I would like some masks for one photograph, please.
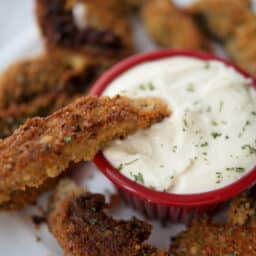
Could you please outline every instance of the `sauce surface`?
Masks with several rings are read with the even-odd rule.
[[[208,62],[188,57],[175,57],[141,64],[122,74],[109,85],[103,94],[112,96],[118,94],[134,97],[142,97],[151,96],[163,98],[169,105],[172,113],[170,117],[146,130],[140,131],[124,140],[116,140],[107,147],[103,153],[110,163],[123,174],[131,179],[152,189],[180,194],[206,192],[225,186],[237,180],[253,168],[256,164],[256,92],[250,85],[251,81],[246,79],[233,69],[219,62],[213,61]]]

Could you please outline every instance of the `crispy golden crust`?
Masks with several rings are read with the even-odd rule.
[[[6,71],[1,74],[0,81],[0,109],[5,109],[15,104],[20,104],[30,102],[34,98],[40,95],[40,96],[51,91],[58,91],[62,84],[68,77],[73,70],[71,66],[56,59],[52,59],[47,55],[43,55],[36,58],[22,61],[16,63],[10,66]]]
[[[251,10],[251,1],[249,0],[199,0],[194,3],[188,8],[189,12],[194,14],[200,18],[202,25],[206,23],[206,27],[212,35],[224,41],[234,34],[237,27],[245,23],[249,20],[254,19],[253,14]]]
[[[0,138],[7,137],[29,117],[39,116],[43,117],[51,113],[57,109],[64,106],[79,95],[84,94],[90,85],[95,79],[97,74],[101,72],[101,68],[97,65],[88,63],[80,70],[76,70],[75,67],[69,65],[60,60],[54,59],[47,55],[44,55],[37,58],[23,61],[15,64],[5,71],[0,82],[0,96],[1,100],[0,113]]]
[[[206,221],[201,221],[199,222],[194,222],[188,229],[188,230],[182,233],[173,241],[172,246],[170,252],[175,256],[184,256],[182,255],[191,256],[232,256],[236,255],[243,256],[256,256],[256,229],[252,227],[248,227],[236,225],[216,225],[209,223]]]
[[[192,255],[201,256],[229,256],[233,255],[246,256],[251,256],[256,255],[256,229],[255,220],[256,206],[254,197],[249,195],[249,191],[232,200],[231,204],[228,211],[228,219],[227,224],[223,225],[219,224],[212,224],[210,220],[194,221],[188,228],[188,230],[178,235],[172,244],[171,253],[175,256],[181,256],[185,255],[188,256]]]
[[[186,14],[173,5],[169,0],[147,0],[143,6],[142,11],[142,17],[146,28],[148,32],[156,42],[165,47],[179,49],[209,50],[210,47],[208,42],[199,29],[197,25],[190,16]]]
[[[232,202],[229,208],[228,213],[228,223],[231,225],[249,225],[253,226],[255,221],[256,211],[256,204],[255,200],[252,196],[248,196],[249,192],[246,192],[232,200]]]
[[[128,221],[117,221],[106,215],[105,209],[106,207],[105,200],[103,195],[89,193],[78,187],[74,183],[69,180],[63,180],[56,189],[49,204],[48,223],[49,228],[64,250],[66,255],[83,256],[112,256],[116,255],[121,256],[163,256],[167,254],[162,251],[158,251],[157,249],[142,243],[150,236],[151,225],[136,219]]]
[[[131,53],[133,48],[132,41],[131,27],[128,19],[128,15],[126,5],[121,0],[112,0],[104,1],[96,0],[92,1],[88,0],[36,0],[36,13],[39,25],[50,52],[55,51],[61,55],[69,55],[69,57],[73,55],[78,59],[91,57],[99,59],[105,62],[113,62]],[[86,9],[85,26],[79,28],[73,16],[73,9],[77,3],[84,5]]]
[[[232,37],[227,41],[226,48],[230,56],[235,62],[254,76],[256,75],[256,21],[255,19],[237,28],[233,37]]]
[[[53,178],[58,176],[73,162],[79,162],[83,160],[92,160],[96,153],[108,142],[121,136],[125,136],[139,129],[146,128],[156,122],[160,121],[165,117],[169,115],[168,107],[161,100],[155,99],[140,99],[132,100],[125,97],[116,97],[112,99],[106,97],[100,98],[88,96],[77,100],[66,107],[45,118],[34,118],[29,120],[9,137],[0,141],[0,204],[10,201],[10,195],[17,191],[24,191],[29,188],[38,188],[49,178]]]

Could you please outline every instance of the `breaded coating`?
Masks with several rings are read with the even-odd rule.
[[[201,256],[235,256],[233,255],[242,256],[252,256],[256,255],[256,231],[255,227],[256,213],[256,205],[254,197],[250,194],[250,190],[233,199],[228,211],[228,219],[227,224],[222,225],[220,224],[214,224],[209,220],[194,221],[188,228],[188,230],[178,235],[172,243],[171,252],[174,256],[181,256],[185,255],[188,256],[192,255]]]
[[[230,224],[222,225],[212,224],[206,221],[194,221],[188,228],[188,230],[183,232],[179,235],[176,238],[173,242],[170,251],[171,255],[176,256],[244,256],[256,256],[256,229],[250,226],[249,227]]]
[[[252,226],[255,221],[256,211],[256,204],[255,200],[252,196],[248,195],[249,193],[250,192],[246,192],[241,195],[233,199],[228,211],[228,223],[232,225],[248,225],[248,224]]]
[[[172,4],[170,0],[147,0],[143,6],[142,11],[142,17],[147,31],[157,43],[164,47],[179,49],[207,50],[210,50],[209,42],[207,40],[201,32],[199,28],[192,18],[187,14],[182,11]]]
[[[81,70],[64,62],[46,55],[37,58],[25,60],[17,63],[8,68],[2,75],[0,81],[0,138],[6,137],[13,133],[14,130],[24,123],[27,118],[37,116],[43,117],[66,105],[75,98],[85,93],[101,71],[102,68],[98,65],[91,63],[86,64]]]
[[[108,142],[114,139],[125,136],[140,129],[146,128],[168,116],[170,113],[166,104],[159,99],[150,98],[144,99],[130,99],[126,97],[115,96],[115,98],[103,97],[102,98],[87,96],[79,99],[49,116],[45,118],[34,118],[30,119],[10,136],[0,141],[0,205],[11,200],[11,195],[17,191],[24,191],[30,188],[38,188],[49,178],[53,178],[57,177],[67,169],[71,163],[76,163],[82,161],[92,160],[97,152],[103,148]]]
[[[142,7],[142,5],[148,0],[123,0],[128,4],[129,8],[130,8],[134,10],[136,10]]]
[[[9,67],[6,71],[1,74],[0,79],[0,109],[6,109],[12,105],[16,105],[29,102],[34,98],[39,95],[41,96],[46,93],[50,91],[56,91],[63,86],[63,82],[74,72],[73,67],[72,67],[66,63],[62,62],[57,59],[52,58],[47,55],[43,55],[38,57],[31,59],[21,61],[14,64]]]
[[[136,219],[135,218],[129,221],[116,220],[106,215],[106,207],[104,195],[89,193],[79,187],[69,180],[62,180],[53,195],[49,203],[48,222],[49,229],[56,238],[64,250],[65,255],[82,256],[112,256],[116,255],[121,256],[163,256],[168,255],[163,251],[158,251],[157,249],[142,243],[150,236],[151,225]]]
[[[227,41],[226,46],[227,51],[233,61],[243,68],[248,71],[251,75],[256,76],[256,16],[255,19],[237,28],[233,37],[232,37]]]
[[[235,33],[236,28],[248,22],[248,20],[254,19],[253,14],[251,8],[251,1],[249,0],[198,0],[194,1],[192,5],[188,7],[188,11],[196,15],[199,19],[200,23],[206,27],[210,34],[219,39],[223,41],[227,40],[231,36]]]
[[[133,50],[132,35],[130,23],[128,19],[128,10],[126,5],[123,1],[117,0],[109,0],[105,1],[99,0],[36,0],[36,13],[39,26],[46,43],[47,49],[55,54],[65,55],[69,58],[75,58],[79,59],[88,58],[98,59],[104,62],[114,62],[130,54]],[[78,5],[84,8],[84,13],[79,19],[78,23],[76,17],[73,12]]]

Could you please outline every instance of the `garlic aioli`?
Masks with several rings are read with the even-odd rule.
[[[103,152],[108,161],[124,175],[150,188],[157,190],[180,194],[206,192],[222,187],[235,181],[244,175],[256,165],[256,91],[249,85],[251,81],[242,76],[232,68],[216,61],[204,61],[187,57],[175,57],[146,63],[138,65],[121,75],[110,84],[103,94],[112,96],[118,94],[134,97],[144,97],[151,96],[163,98],[169,105],[172,112],[170,117],[146,130],[142,130],[124,140],[117,140],[111,143]]]

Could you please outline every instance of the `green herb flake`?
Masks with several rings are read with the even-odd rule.
[[[206,112],[208,112],[208,113],[212,111],[212,110],[211,106],[208,106],[207,110],[206,108]]]
[[[211,123],[213,126],[218,126],[218,123],[217,122],[213,120]]]
[[[138,172],[138,174],[133,174],[131,171],[130,174],[135,180],[137,182],[144,185],[144,180],[143,176],[141,172]]]
[[[243,145],[242,148],[244,150],[248,149],[250,154],[256,154],[256,148],[248,144],[247,145]]]
[[[177,145],[174,145],[172,149],[172,152],[175,153],[177,152],[177,147],[178,149]]]
[[[217,132],[212,132],[211,134],[214,139],[215,139],[222,136],[222,134]]]
[[[122,170],[124,166],[128,166],[138,161],[140,159],[135,159],[131,161],[130,162],[122,163],[117,167],[117,170],[120,171]]]
[[[252,111],[251,114],[255,116],[256,116],[256,111]]]
[[[211,68],[210,67],[210,63],[205,63],[205,64],[204,68],[207,69]]]
[[[148,90],[152,91],[155,90],[155,87],[153,83],[151,82],[147,84],[142,84],[138,87],[142,90]]]
[[[73,140],[73,138],[71,137],[66,137],[65,136],[64,141],[66,144],[70,144]]]
[[[206,142],[200,145],[202,147],[207,147],[208,146],[208,142]]]
[[[187,88],[186,89],[187,91],[193,93],[191,92],[195,92],[195,89],[193,84],[189,84]]]
[[[224,104],[224,102],[222,101],[220,101],[219,106],[219,112],[222,112]]]
[[[245,172],[245,168],[241,167],[230,167],[232,168],[228,167],[230,168],[226,168],[226,171],[232,171],[238,173],[244,173]]]
[[[216,177],[217,175],[216,180],[216,184],[220,184],[222,182],[223,178],[223,174],[220,172],[216,172]]]

